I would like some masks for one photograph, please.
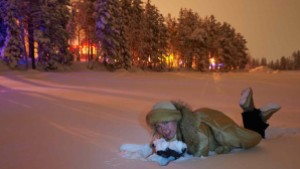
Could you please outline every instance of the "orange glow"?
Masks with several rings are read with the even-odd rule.
[[[172,52],[171,54],[167,55],[164,56],[166,64],[167,64],[167,66],[171,68],[171,67],[175,67],[175,68],[179,67],[179,60],[178,56],[173,54]]]
[[[85,54],[87,54],[91,51],[90,46],[86,45],[80,45],[79,47],[81,54],[87,55]],[[96,49],[97,49],[95,45],[93,45],[91,46],[92,50],[93,51],[95,51],[92,53],[95,53]]]
[[[97,46],[94,44],[93,43],[91,47],[89,44],[85,43],[81,45],[74,45],[76,44],[70,45],[70,50],[74,55],[74,56],[78,61],[78,59],[83,62],[87,61],[89,57],[91,54],[92,52],[93,56],[93,57],[97,55]]]

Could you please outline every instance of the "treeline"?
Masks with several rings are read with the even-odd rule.
[[[239,69],[244,67],[248,61],[249,57],[247,53],[246,41],[241,34],[237,33],[228,23],[220,23],[212,16],[202,18],[195,12],[189,9],[181,9],[178,18],[174,18],[169,15],[165,18],[160,14],[158,9],[154,6],[148,0],[144,6],[141,0],[110,0],[106,1],[100,0],[95,0],[95,8],[94,17],[96,24],[95,36],[100,43],[105,64],[113,69],[122,68],[138,67],[144,69],[151,69],[160,71],[172,68],[174,64],[181,68],[201,70],[206,70],[209,66],[209,58],[213,57],[215,61],[224,65],[223,69]],[[176,59],[172,60],[165,56],[175,55]]]
[[[209,68],[209,58],[214,58],[216,63],[221,63],[224,70],[243,69],[251,57],[247,53],[246,41],[242,35],[236,31],[230,24],[218,22],[214,16],[201,17],[190,9],[181,9],[177,19],[171,16],[163,17],[155,6],[148,0],[145,4],[140,0],[83,0],[71,2],[67,0],[25,0],[21,1],[13,0],[0,0],[0,38],[1,60],[12,68],[17,69],[31,65],[33,69],[37,67],[45,70],[57,69],[59,65],[70,65],[75,58],[69,50],[69,41],[74,38],[81,39],[84,31],[84,40],[90,44],[88,61],[91,69],[95,63],[101,62],[110,70],[123,68],[128,69],[137,68],[161,71],[172,69],[175,65],[180,68],[193,69],[204,71]],[[97,44],[97,50],[93,51],[93,44]]]
[[[268,62],[266,58],[258,59],[252,59],[250,63],[251,68],[252,67],[263,66],[267,66],[273,69],[278,70],[300,70],[300,50],[293,52],[291,56],[285,57],[287,56],[282,56],[280,59],[272,60]]]

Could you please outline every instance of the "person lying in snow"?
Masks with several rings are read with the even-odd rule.
[[[273,114],[281,108],[278,104],[269,104],[259,109],[254,106],[253,97],[252,98],[253,93],[251,88],[248,88],[243,90],[241,96],[239,104],[243,110],[242,116],[244,125],[244,128],[237,125],[235,122],[220,111],[208,108],[200,108],[193,111],[185,104],[181,102],[170,101],[160,102],[154,105],[151,111],[147,114],[146,118],[147,124],[154,130],[154,136],[158,136],[158,138],[163,138],[169,142],[176,141],[181,141],[187,145],[187,153],[197,157],[204,156],[208,156],[210,151],[219,154],[228,153],[235,148],[249,149],[255,146],[260,142],[262,138],[265,138],[265,131],[268,126],[267,121]]]

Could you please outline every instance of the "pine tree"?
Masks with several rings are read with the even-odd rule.
[[[151,5],[149,0],[148,0],[145,6],[144,19],[144,25],[143,30],[144,34],[143,39],[143,44],[142,49],[143,53],[141,57],[140,56],[140,61],[139,63],[140,65],[143,69],[148,67],[150,65],[151,59],[152,57],[153,59],[154,55],[152,52],[155,50],[154,47],[153,48],[155,42],[154,37],[154,31],[155,31],[152,25],[154,24],[154,19],[152,19],[154,14],[154,7]]]
[[[180,9],[180,11],[178,21],[178,29],[177,38],[179,41],[178,50],[182,59],[183,63],[183,66],[189,69],[191,69],[194,58],[195,55],[199,46],[194,42],[195,38],[195,37],[192,36],[195,30],[196,31],[199,27],[199,18],[198,14],[193,12],[192,10],[184,9]]]
[[[69,0],[53,0],[51,1],[47,1],[41,4],[41,13],[42,17],[39,18],[38,28],[35,32],[35,39],[38,43],[38,48],[39,54],[38,59],[39,65],[42,69],[47,70],[52,70],[57,69],[59,65],[68,65],[72,60],[71,54],[68,49],[68,34],[66,28],[69,18],[69,11],[68,7],[69,3]]]
[[[261,57],[260,65],[265,66],[267,65],[267,60],[264,56],[262,59]]]
[[[219,33],[220,33],[221,39],[219,48],[220,48],[218,55],[218,58],[219,62],[224,63],[226,67],[226,69],[230,70],[234,65],[234,57],[235,49],[234,42],[233,42],[235,34],[235,30],[231,28],[230,24],[229,24],[225,22],[219,28],[218,34]]]
[[[168,42],[169,36],[167,27],[166,27],[164,18],[157,10],[158,14],[158,35],[159,39],[158,40],[158,65],[161,66],[156,69],[160,70],[164,70],[166,67],[165,63],[166,63],[164,59],[165,59],[164,57],[167,53]]]
[[[280,59],[280,69],[283,70],[287,70],[287,68],[288,62],[286,57],[284,56],[283,55]]]
[[[235,65],[234,63],[236,69],[244,69],[245,66],[249,60],[249,56],[247,52],[248,50],[248,48],[246,46],[247,41],[244,38],[240,33],[237,33],[234,37],[234,47],[236,48],[236,52],[234,56],[237,56],[232,60],[235,61]]]
[[[119,0],[97,0],[95,4],[95,10],[96,30],[97,36],[101,44],[102,52],[104,58],[104,62],[106,66],[109,70],[113,70],[124,67],[124,68],[128,69],[131,65],[130,61],[130,57],[128,52],[126,38],[125,39],[124,27],[120,24],[122,24],[122,17],[119,13],[120,9],[120,4]]]
[[[221,60],[220,55],[220,49],[221,47],[220,42],[223,37],[220,34],[220,24],[213,15],[210,16],[205,18],[206,33],[206,35],[207,33],[205,42],[206,46],[207,54],[209,57],[213,57],[218,60]]]
[[[20,37],[20,33],[19,28],[17,23],[17,19],[15,15],[15,11],[17,11],[16,1],[12,0],[10,0],[3,3],[2,1],[1,6],[1,11],[2,9],[1,15],[7,28],[6,31],[6,35],[3,49],[1,54],[3,58],[2,58],[10,67],[14,69],[18,68],[18,64],[22,61],[22,45]]]
[[[221,42],[222,53],[221,51],[220,56],[222,56],[222,62],[226,64],[227,69],[232,69],[244,68],[248,61],[248,57],[249,57],[247,53],[246,41],[240,33],[236,33],[235,29],[231,27],[231,25],[227,23],[223,23],[219,31],[222,35]]]
[[[27,70],[29,67],[28,56],[28,52],[26,46],[26,35],[28,28],[26,23],[27,19],[27,11],[28,3],[27,1],[23,1],[23,2],[18,3],[18,11],[17,13],[19,22],[20,32],[20,36],[22,44],[23,51],[22,55],[23,57],[23,63],[22,61],[23,69]]]
[[[294,69],[296,70],[299,70],[300,68],[300,50],[293,52],[292,56],[294,65]]]
[[[95,28],[96,23],[95,19],[93,15],[95,10],[94,7],[95,0],[86,0],[82,3],[80,3],[84,6],[80,8],[83,10],[85,14],[81,21],[79,22],[83,22],[81,24],[86,36],[86,41],[88,44],[88,54],[89,68],[92,68],[92,64],[89,63],[94,63],[94,60],[98,58],[93,58],[93,56],[96,51],[93,51],[93,44],[97,42],[96,33],[96,26]],[[86,9],[82,9],[84,8],[86,8]],[[81,16],[81,13],[80,14]]]
[[[129,70],[132,66],[132,58],[129,51],[128,44],[128,37],[126,33],[126,29],[128,26],[128,17],[130,13],[130,10],[128,11],[129,13],[120,13],[120,10],[122,10],[121,4],[119,2],[116,6],[114,13],[115,13],[116,17],[117,28],[119,31],[119,36],[115,37],[118,39],[119,44],[118,55],[120,56],[121,60],[122,63],[121,68],[126,68],[124,69]]]
[[[148,0],[145,7],[145,20],[144,33],[143,54],[144,54],[142,58],[143,64],[142,68],[144,68],[148,67],[159,71],[164,69],[165,67],[163,57],[166,53],[167,41],[167,29],[165,25],[164,24],[164,19],[155,6],[151,5],[150,0]]]
[[[5,23],[4,25],[4,21],[0,16],[0,52],[1,50],[4,45],[5,40],[7,35],[6,30],[7,29]]]
[[[139,58],[141,58],[143,54],[142,49],[143,43],[143,39],[144,33],[143,35],[144,17],[144,10],[142,4],[144,3],[140,0],[134,0],[130,2],[130,0],[123,0],[122,6],[123,12],[122,12],[125,17],[126,23],[123,24],[127,26],[125,28],[125,32],[127,39],[128,47],[132,60],[132,64],[136,66],[138,66]]]
[[[0,1],[0,58],[2,62],[4,59],[3,52],[4,52],[3,48],[4,50],[5,41],[7,34],[7,27],[4,21],[4,17],[6,17],[7,5],[6,1]]]
[[[175,49],[177,49],[179,44],[178,45],[177,32],[178,34],[177,26],[178,26],[175,18],[172,17],[169,13],[165,19],[169,37],[168,42],[168,53],[171,54],[177,54],[177,50]]]

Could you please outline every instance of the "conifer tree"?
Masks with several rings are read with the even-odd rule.
[[[168,53],[171,54],[175,54],[177,53],[177,49],[179,44],[178,43],[177,35],[178,31],[177,27],[178,25],[175,18],[174,18],[169,14],[168,14],[165,20],[166,20],[166,24],[168,32],[169,37],[168,42]]]
[[[83,12],[85,14],[81,18],[80,22],[85,33],[85,41],[88,45],[88,54],[89,68],[92,68],[93,64],[92,65],[89,63],[94,63],[94,60],[98,58],[93,58],[93,54],[94,55],[96,51],[93,51],[93,47],[91,46],[97,42],[96,33],[96,26],[95,28],[96,23],[95,19],[93,15],[95,10],[94,7],[95,0],[86,0],[81,3],[82,7],[80,8]],[[83,13],[79,13],[80,16]]]
[[[166,68],[165,61],[165,57],[164,57],[167,53],[168,41],[169,37],[168,30],[165,24],[165,20],[162,14],[159,13],[159,11],[157,11],[158,13],[158,32],[158,64],[160,67],[156,69],[160,70],[164,70]]]
[[[42,17],[39,18],[38,28],[35,32],[35,39],[38,43],[38,59],[39,65],[42,69],[47,70],[52,70],[57,69],[59,65],[68,65],[72,60],[71,54],[68,49],[68,38],[69,40],[68,34],[66,28],[69,18],[69,11],[68,7],[69,3],[69,0],[54,0],[50,1],[47,1],[41,4],[41,13]]]
[[[97,0],[95,3],[95,13],[96,29],[96,33],[99,40],[101,44],[101,48],[104,59],[104,63],[107,67],[111,67],[111,69],[115,69],[116,63],[118,58],[117,57],[115,40],[113,38],[113,34],[117,33],[116,29],[112,27],[114,26],[112,22],[113,21],[113,17],[111,13],[111,9],[112,5],[110,0]]]
[[[165,25],[164,24],[164,19],[155,6],[151,5],[150,0],[148,0],[145,7],[145,20],[144,33],[143,54],[143,58],[142,56],[143,64],[142,68],[149,67],[158,70],[163,70],[165,67],[163,59],[163,55],[166,54],[167,40],[167,29]]]
[[[144,11],[143,4],[142,0],[133,0],[131,24],[130,24],[133,31],[132,32],[130,37],[131,41],[128,42],[131,44],[131,52],[133,53],[132,57],[136,60],[141,57],[142,57],[143,53],[143,37],[145,36],[143,31],[144,25]]]
[[[6,26],[6,33],[4,45],[1,54],[3,58],[2,59],[13,69],[14,69],[18,68],[18,64],[22,61],[22,54],[23,50],[21,41],[20,37],[20,33],[19,29],[15,15],[15,11],[18,11],[17,7],[16,2],[15,0],[9,0],[5,2],[1,2],[1,18],[3,18],[4,23]]]
[[[143,14],[144,16],[144,10],[142,4],[144,3],[140,0],[122,0],[121,3],[123,16],[125,17],[125,24],[124,22],[125,28],[125,33],[127,38],[128,48],[131,57],[132,63],[133,65],[138,66],[139,58],[141,58],[143,54],[142,52],[143,38],[143,27],[144,19]]]
[[[32,69],[36,69],[35,49],[34,45],[35,41],[35,36],[34,38],[35,30],[36,29],[40,19],[39,19],[41,15],[40,2],[37,2],[33,0],[30,0],[26,1],[28,5],[27,6],[23,12],[23,15],[24,13],[26,19],[25,22],[27,23],[28,41],[28,45],[29,49],[28,51],[28,55],[31,60],[31,63]]]
[[[119,36],[115,37],[118,39],[119,43],[118,55],[120,55],[120,59],[122,63],[121,67],[127,69],[127,70],[131,68],[132,66],[132,58],[129,51],[128,34],[126,30],[127,27],[128,29],[128,26],[131,14],[131,2],[129,1],[125,2],[125,5],[127,6],[122,5],[120,1],[118,1],[114,12],[116,16],[116,21],[117,25],[116,26],[119,31]]]
[[[243,69],[249,60],[248,59],[249,57],[247,53],[246,41],[240,33],[236,33],[235,29],[231,27],[228,23],[223,23],[223,24],[220,28],[219,32],[221,39],[221,44],[220,49],[221,47],[220,57],[220,61],[225,64],[226,64],[227,69]]]
[[[293,52],[292,56],[293,60],[293,66],[295,70],[299,70],[300,68],[300,50]]]
[[[121,24],[122,24],[122,17],[119,13],[120,9],[120,4],[119,0],[97,0],[95,3],[95,10],[96,30],[97,36],[101,44],[102,52],[104,58],[104,62],[106,66],[109,70],[114,70],[122,67],[127,68],[131,65],[125,37],[124,28]]]
[[[5,40],[7,35],[6,30],[7,29],[5,23],[4,25],[4,21],[0,16],[0,53],[1,51],[1,50],[4,45]]]
[[[190,69],[192,68],[192,66],[193,58],[196,52],[196,45],[193,40],[192,36],[193,32],[199,28],[199,17],[197,13],[195,13],[191,10],[185,9],[181,9],[179,14],[178,23],[178,29],[177,38],[179,41],[178,50],[183,61],[184,66]]]

